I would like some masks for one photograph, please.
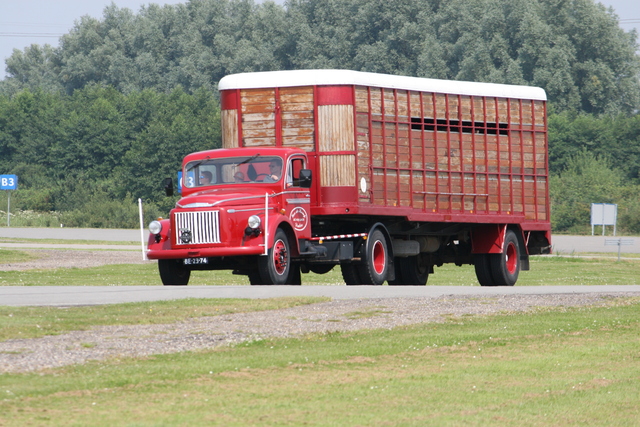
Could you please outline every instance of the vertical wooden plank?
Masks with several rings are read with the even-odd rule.
[[[275,121],[276,99],[275,95],[276,91],[272,88],[265,89],[247,89],[241,90],[240,95],[241,102],[243,138],[243,146],[251,147],[262,146],[276,146],[275,130],[276,126]]]
[[[238,147],[239,143],[238,136],[238,111],[234,109],[235,110],[222,110],[221,114],[222,124],[222,148],[234,148]]]
[[[331,187],[332,186],[354,186],[356,173],[355,170],[355,155],[324,155],[320,157],[320,178],[321,186]]]
[[[314,120],[313,87],[309,86],[299,87],[279,88],[280,122],[281,124],[282,146],[287,147],[295,147],[300,148],[308,152],[316,151],[315,145]]]
[[[327,105],[318,107],[318,148],[320,152],[341,151],[355,151],[355,146],[354,136],[355,135],[353,109],[353,105]]]

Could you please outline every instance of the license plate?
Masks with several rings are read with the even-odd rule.
[[[183,260],[184,265],[197,265],[208,264],[208,258],[204,257],[199,257],[195,258],[188,258]]]

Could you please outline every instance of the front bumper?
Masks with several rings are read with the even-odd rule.
[[[147,256],[150,259],[180,259],[202,257],[226,257],[239,256],[260,255],[264,253],[264,248],[261,246],[248,246],[244,247],[205,248],[165,249],[148,249]]]

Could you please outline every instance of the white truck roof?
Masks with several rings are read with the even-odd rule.
[[[319,69],[315,70],[290,70],[244,73],[228,75],[221,79],[218,86],[218,90],[241,89],[251,89],[277,87],[285,87],[335,85],[346,85],[367,86],[425,92],[455,94],[473,96],[484,96],[547,101],[546,92],[540,87],[472,82],[423,78],[334,69]]]

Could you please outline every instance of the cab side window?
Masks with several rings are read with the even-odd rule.
[[[296,187],[300,187],[300,172],[304,167],[304,159],[300,158],[295,158],[290,161],[290,163],[287,174],[287,184]]]

